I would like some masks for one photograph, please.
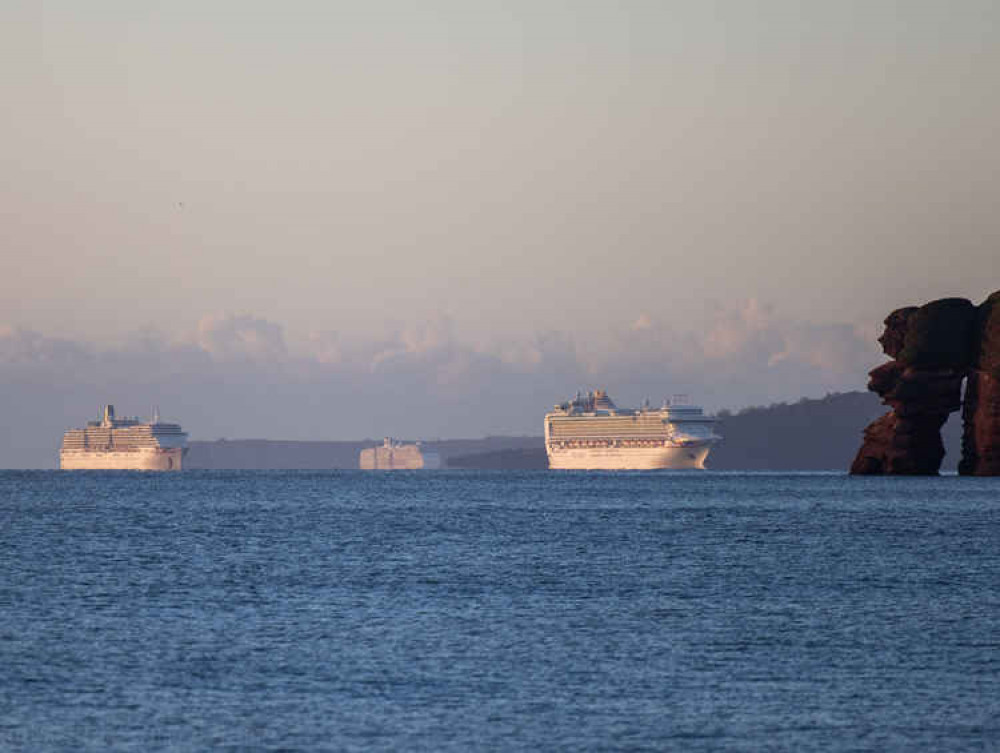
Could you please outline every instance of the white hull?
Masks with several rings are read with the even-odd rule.
[[[60,469],[65,470],[132,470],[155,471],[181,471],[183,466],[183,457],[186,448],[171,448],[169,449],[147,449],[131,451],[108,452],[92,451],[61,451],[60,456]]]
[[[711,442],[699,445],[680,447],[631,447],[627,448],[615,447],[568,448],[548,447],[549,468],[564,470],[644,470],[667,469],[702,469],[711,448]]]

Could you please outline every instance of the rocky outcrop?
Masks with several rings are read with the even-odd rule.
[[[978,320],[976,307],[966,299],[946,298],[918,307],[909,307],[893,311],[885,321],[885,331],[879,339],[884,351],[894,359],[870,372],[869,390],[877,393],[891,410],[865,429],[863,443],[851,467],[852,474],[937,475],[945,453],[940,431],[949,414],[961,408],[961,386],[975,358]]]
[[[967,383],[963,416],[964,428],[962,448],[962,459],[959,465],[959,473],[965,475],[993,476],[1000,475],[1000,290],[990,296],[978,309],[976,332],[977,347]]]

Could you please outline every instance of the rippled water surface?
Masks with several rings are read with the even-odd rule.
[[[995,750],[1000,748],[1000,479],[859,479],[836,475],[504,473],[189,473],[175,474],[3,472],[0,483],[0,750],[24,750],[722,750]]]

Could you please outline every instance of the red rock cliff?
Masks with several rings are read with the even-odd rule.
[[[949,414],[960,409],[962,383],[973,361],[977,339],[977,309],[967,299],[949,298],[935,301],[920,307],[909,307],[893,311],[885,321],[885,331],[879,339],[885,352],[894,359],[870,372],[869,389],[877,393],[892,409],[865,429],[863,443],[851,467],[851,474],[937,475],[945,452],[939,431]]]

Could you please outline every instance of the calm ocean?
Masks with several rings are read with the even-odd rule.
[[[181,474],[0,472],[0,741],[1,750],[378,750],[979,751],[1000,749],[1000,479],[851,478],[833,474],[361,472],[186,472]]]

